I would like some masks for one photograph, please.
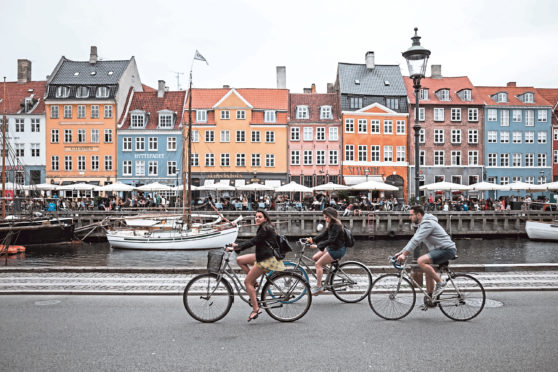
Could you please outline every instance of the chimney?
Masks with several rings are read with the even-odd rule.
[[[19,59],[17,60],[18,68],[18,83],[26,83],[30,81],[31,81],[31,61],[26,59]]]
[[[442,79],[441,66],[442,65],[431,65],[431,78],[434,79]]]
[[[311,88],[311,93],[314,94],[316,93],[316,87],[315,83],[312,83]]]
[[[335,93],[334,86],[334,84],[332,83],[327,83],[327,93]]]
[[[277,89],[286,89],[286,67],[284,66],[278,66],[276,67],[277,79]]]
[[[367,53],[366,51],[365,58],[366,68],[371,70],[372,68],[373,70],[375,66],[374,61],[374,52],[372,51],[368,51]]]
[[[158,80],[158,84],[157,97],[159,98],[163,98],[165,93],[165,81],[163,80]]]
[[[97,47],[95,46],[91,46],[90,54],[90,58],[89,63],[92,64],[96,64],[98,59],[97,51]]]
[[[224,87],[222,88],[229,89],[230,89],[230,85],[226,84],[222,86]]]
[[[507,87],[516,87],[516,82],[508,82],[507,85]]]
[[[306,94],[310,94],[312,93],[311,88],[303,88],[303,93]]]

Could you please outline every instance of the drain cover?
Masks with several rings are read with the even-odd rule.
[[[41,301],[37,301],[36,300],[35,305],[40,306],[47,306],[59,304],[62,301],[58,300],[43,300]]]

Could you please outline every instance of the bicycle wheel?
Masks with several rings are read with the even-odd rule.
[[[356,303],[366,298],[370,291],[372,280],[371,274],[367,267],[361,263],[353,261],[350,261],[340,264],[336,271],[332,273],[329,284],[331,290],[335,297],[344,302],[349,303]]]
[[[460,321],[466,321],[474,318],[483,310],[486,299],[485,291],[480,282],[475,278],[467,274],[454,274],[450,282],[448,277],[448,283],[443,291],[438,298],[439,306],[444,315],[453,320]]]
[[[184,291],[183,297],[183,301],[186,311],[196,320],[206,323],[215,322],[223,318],[229,311],[232,305],[234,292],[230,284],[223,278],[219,279],[218,274],[208,274],[199,275],[190,280]]]
[[[286,271],[292,272],[301,275],[309,284],[309,278],[307,273],[303,267],[301,266],[295,267],[298,266],[294,263],[289,261],[283,261],[283,263],[286,269]],[[293,302],[297,301],[302,298],[303,298],[306,293],[305,292],[301,292],[299,296],[298,296],[289,301]],[[269,277],[273,275],[277,272],[271,271],[266,275]],[[273,295],[270,289],[268,293],[270,297]]]
[[[292,322],[297,320],[304,316],[311,306],[312,298],[308,282],[301,276],[293,272],[285,271],[277,272],[268,278],[262,289],[261,297],[262,305],[265,310],[272,318],[282,322]]]
[[[403,318],[409,314],[414,307],[416,299],[416,294],[414,289],[409,280],[396,274],[384,274],[376,279],[373,283],[368,298],[369,304],[374,313],[384,319],[389,320],[398,320]]]

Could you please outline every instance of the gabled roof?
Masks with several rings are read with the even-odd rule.
[[[233,89],[247,102],[256,110],[288,110],[288,99],[289,91],[286,89],[269,89],[247,88]],[[223,99],[233,88],[228,88],[208,89],[202,88],[192,88],[192,109],[201,109],[212,110],[217,103]],[[188,110],[188,102],[186,102],[185,109]]]
[[[339,102],[338,95],[334,93],[327,93],[323,94],[315,93],[299,93],[295,94],[290,94],[290,122],[302,122],[306,123],[313,122],[325,122],[340,121]],[[296,107],[300,105],[305,105],[309,107],[309,119],[301,120],[296,120]],[[320,106],[331,106],[333,118],[331,119],[320,119]]]
[[[477,86],[476,89],[487,106],[525,106],[527,107],[532,106],[553,106],[533,87],[523,87],[509,86],[495,87]],[[516,97],[528,92],[533,93],[534,95],[534,103],[525,103]],[[507,93],[508,97],[508,102],[498,102],[491,97],[498,93]]]
[[[407,96],[407,92],[403,80],[399,65],[377,65],[372,69],[368,69],[365,64],[360,64],[338,63],[338,70],[339,88],[341,94],[349,94],[375,96]]]
[[[538,93],[552,105],[554,110],[558,110],[558,89],[541,88],[537,88]]]
[[[356,111],[354,111],[355,114],[360,113],[372,113],[385,114],[389,114],[408,115],[407,113],[401,114],[381,104],[376,102],[360,109]]]
[[[25,98],[31,98],[36,99],[36,107],[29,113],[34,114],[45,114],[44,96],[46,88],[46,81],[31,81],[27,83],[7,82],[6,85],[6,97],[4,97],[4,88],[3,83],[0,83],[0,109],[0,115],[4,114],[4,106],[6,109],[6,114],[16,114],[23,108],[22,103],[24,103]],[[5,101],[6,106],[3,105]]]
[[[224,102],[226,101],[228,97],[234,94],[241,102],[245,104],[248,108],[253,109],[253,106],[233,88],[218,101],[212,108],[214,109],[218,107]]]
[[[428,100],[420,100],[420,104],[452,105],[456,105],[460,104],[465,105],[483,105],[484,101],[467,76],[461,77],[445,77],[437,79],[429,78],[425,78],[421,79],[421,88],[429,89]],[[413,85],[413,80],[406,76],[405,75],[404,79],[409,99],[411,104],[415,104],[415,97]],[[449,89],[450,101],[440,101],[435,93],[441,89]],[[458,96],[458,92],[465,89],[471,90],[471,101],[464,101]]]
[[[119,129],[130,129],[130,112],[136,110],[140,110],[149,114],[147,124],[144,129],[151,130],[157,129],[158,125],[158,112],[162,110],[169,110],[176,113],[174,128],[172,129],[179,129],[181,122],[182,124],[184,109],[183,111],[186,91],[169,91],[165,92],[164,96],[160,98],[157,97],[157,91],[151,91],[147,92],[129,92],[129,99],[131,101],[119,126]]]
[[[61,85],[114,85],[118,83],[122,75],[131,61],[131,60],[98,61],[92,64],[87,61],[72,61],[62,57],[59,68],[55,70],[54,75],[48,84]]]

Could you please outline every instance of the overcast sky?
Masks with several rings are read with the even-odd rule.
[[[286,66],[287,88],[296,93],[316,82],[318,92],[325,92],[327,82],[334,82],[338,62],[364,63],[365,51],[375,51],[376,64],[399,64],[404,74],[409,74],[401,52],[410,47],[414,27],[418,27],[422,44],[432,52],[429,64],[441,64],[443,76],[469,76],[474,85],[504,85],[511,80],[525,86],[558,88],[558,51],[555,46],[558,33],[558,2],[551,0],[430,1],[318,0],[183,0],[179,1],[107,0],[2,0],[0,5],[2,40],[0,71],[10,81],[17,80],[17,58],[32,60],[33,80],[42,80],[51,73],[61,56],[74,60],[89,60],[90,45],[97,45],[99,57],[106,60],[126,59],[135,56],[143,83],[156,88],[158,79],[165,80],[171,90],[177,89],[176,71],[180,73],[181,88],[187,87],[188,75],[196,48],[208,60],[209,66],[196,60],[193,76],[194,87],[220,87],[225,84],[239,88],[276,88],[276,66]]]

